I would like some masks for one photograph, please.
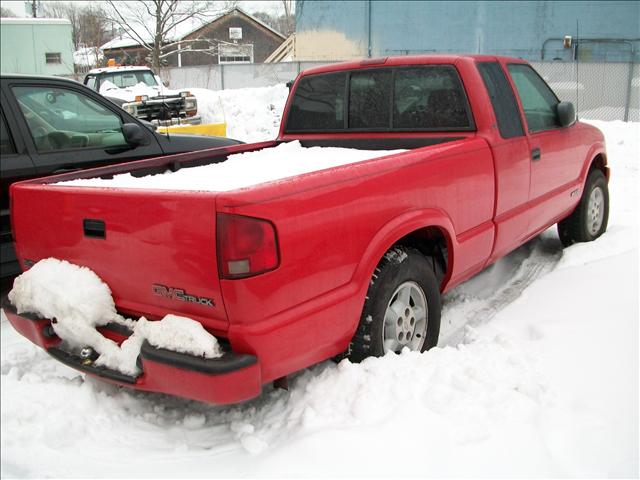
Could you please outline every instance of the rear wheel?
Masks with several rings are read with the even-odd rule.
[[[607,181],[602,171],[595,169],[588,176],[580,202],[572,214],[558,223],[558,231],[562,244],[566,247],[579,242],[586,242],[594,240],[603,234],[607,228],[609,212],[609,197]]]
[[[422,352],[436,345],[439,333],[441,304],[438,284],[430,262],[417,250],[397,245],[388,251],[378,265],[371,279],[359,325],[350,345],[347,357],[354,362],[358,362],[369,356],[381,356],[390,351],[398,353],[404,348]]]

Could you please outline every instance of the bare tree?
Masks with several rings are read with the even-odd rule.
[[[0,7],[0,17],[4,18],[8,18],[15,17],[17,16],[10,10],[3,7]]]
[[[287,37],[295,31],[295,15],[292,10],[293,6],[292,0],[282,0],[281,6],[283,7],[280,14],[263,12],[257,12],[252,15],[269,26]]]
[[[174,38],[176,30],[189,22],[199,20],[204,23],[208,19],[216,17],[220,14],[229,10],[236,5],[234,1],[221,2],[201,1],[155,0],[139,0],[127,2],[116,2],[108,0],[109,8],[107,13],[110,19],[124,29],[129,36],[149,52],[150,62],[155,69],[160,69],[163,60],[168,56],[176,53],[179,46],[182,52],[195,51],[213,54],[217,46],[217,42],[203,39],[197,39],[185,41]]]
[[[70,20],[72,28],[72,35],[74,50],[77,50],[80,42],[80,23],[79,14],[80,8],[77,3],[69,2],[46,2],[44,5],[44,16],[51,18],[61,18]]]

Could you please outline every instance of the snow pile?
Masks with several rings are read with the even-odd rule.
[[[136,362],[142,343],[146,339],[154,346],[207,358],[221,357],[222,352],[215,338],[204,329],[201,324],[191,319],[168,314],[161,321],[151,322],[142,317],[136,323],[117,314],[109,287],[90,269],[52,258],[37,262],[33,267],[15,279],[13,288],[9,294],[9,299],[19,313],[33,313],[43,318],[54,319],[53,328],[57,335],[75,350],[90,346],[100,355],[94,364],[117,370],[128,375],[136,375],[139,371]],[[114,322],[132,329],[134,333],[120,345],[100,334],[96,328]]]
[[[235,89],[216,91],[199,88],[188,88],[190,92],[195,95],[198,102],[198,112],[202,118],[202,123],[227,123],[227,137],[239,140],[249,143],[275,139],[278,134],[281,118],[289,91],[285,84],[267,87]]]
[[[270,148],[232,155],[224,162],[197,167],[180,169],[176,172],[167,171],[163,174],[135,177],[130,174],[115,175],[112,179],[81,179],[62,182],[56,184],[62,186],[107,187],[203,191],[228,191],[252,186],[258,184],[278,180],[342,165],[350,164],[384,156],[400,153],[406,150],[380,151],[359,150],[353,149],[329,147],[302,147],[298,140]]]
[[[73,56],[74,64],[85,67],[95,67],[99,59],[103,58],[103,56],[99,49],[91,47],[83,47],[73,52]]]

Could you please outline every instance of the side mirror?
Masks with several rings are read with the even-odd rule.
[[[124,138],[128,145],[134,148],[143,145],[147,145],[149,141],[143,130],[141,126],[135,123],[126,123],[122,125],[122,131]]]
[[[574,106],[571,102],[561,102],[557,104],[556,108],[558,120],[562,128],[568,127],[572,125],[576,122],[576,114]]]

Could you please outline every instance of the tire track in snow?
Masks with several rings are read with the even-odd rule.
[[[438,346],[455,346],[473,339],[474,328],[487,323],[500,311],[519,297],[529,285],[554,269],[562,257],[563,249],[554,228],[543,233],[444,295],[440,340]]]

